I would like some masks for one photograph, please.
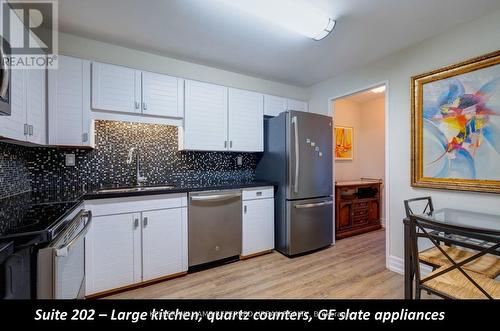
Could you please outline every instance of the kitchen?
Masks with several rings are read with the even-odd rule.
[[[176,2],[153,1],[147,7],[131,0],[121,7],[115,0],[82,4],[74,0],[58,1],[59,21],[57,61],[39,69],[20,67],[2,71],[3,93],[0,123],[0,246],[2,270],[0,297],[7,299],[182,298],[401,298],[403,293],[402,263],[399,234],[403,218],[402,199],[414,191],[395,195],[410,160],[396,160],[386,147],[383,210],[377,212],[376,225],[369,232],[336,240],[335,162],[332,112],[330,103],[331,97],[387,81],[383,74],[349,87],[335,77],[344,73],[343,63],[323,62],[324,55],[345,33],[341,14],[327,16],[319,35],[305,41],[279,27],[268,28],[263,17],[257,26],[247,11],[243,13],[224,0]],[[477,11],[466,15],[469,5],[461,3],[461,17],[438,23],[440,33],[460,23],[481,18],[490,9],[498,9],[498,4],[485,0]],[[419,29],[409,42],[403,37],[378,55],[380,59],[439,34]],[[30,33],[18,16],[10,14],[11,46],[17,37]],[[400,121],[384,128],[387,147],[394,142],[392,130],[405,121],[386,109],[386,123],[397,117]],[[350,63],[345,53],[342,58],[349,70],[378,59],[363,60],[364,45]],[[282,57],[283,68],[273,55],[300,47],[301,51]],[[128,30],[120,19],[108,17],[115,10],[135,28]],[[155,12],[169,12],[159,32]],[[343,5],[357,15],[365,15],[361,5]],[[242,53],[254,50],[255,60],[242,59]],[[201,19],[200,26],[190,28],[187,22]],[[407,85],[405,81],[386,85],[389,100],[392,84]],[[271,39],[264,42],[263,32],[273,31]],[[217,40],[221,51],[214,50],[209,43]],[[216,25],[220,18],[228,16],[227,23]],[[399,8],[411,17],[408,6]],[[226,26],[234,27],[234,35],[227,32]],[[40,50],[44,41],[36,37]],[[381,12],[377,19],[388,19]]]

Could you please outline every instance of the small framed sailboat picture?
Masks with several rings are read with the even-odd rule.
[[[412,77],[412,182],[412,186],[417,187],[483,192],[500,193],[500,50],[486,55],[428,73]]]
[[[336,126],[334,127],[335,147],[335,160],[353,160],[353,128],[349,127]]]

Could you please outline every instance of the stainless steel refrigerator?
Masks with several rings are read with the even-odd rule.
[[[287,111],[276,117],[265,120],[265,150],[262,158],[258,164],[256,174],[258,179],[275,181],[279,184],[275,197],[275,248],[286,256],[291,256],[304,253],[328,246],[333,243],[333,208],[332,189],[333,185],[332,172],[332,118],[325,116],[311,113],[296,111]]]

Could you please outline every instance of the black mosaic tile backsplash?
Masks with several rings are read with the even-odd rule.
[[[187,152],[177,152],[177,127],[172,126],[130,123],[126,122],[96,121],[96,148],[92,150],[81,149],[35,148],[25,148],[19,158],[23,160],[26,170],[16,172],[15,176],[22,176],[25,182],[28,175],[34,192],[50,189],[58,189],[81,190],[83,185],[89,188],[114,185],[135,185],[135,153],[139,152],[139,156],[142,168],[141,175],[147,177],[147,185],[159,185],[169,183],[192,183],[220,181],[248,181],[254,179],[254,171],[260,157],[260,153]],[[65,167],[65,156],[68,152],[76,155],[76,167]],[[132,164],[127,164],[127,159],[130,148],[135,148]],[[236,162],[238,156],[243,157],[243,164],[239,167]],[[24,182],[24,189],[29,187]],[[3,184],[0,184],[3,193]]]
[[[31,189],[30,178],[30,174],[28,168],[29,149],[25,147],[4,143],[0,142],[0,198],[7,196],[13,195],[28,191]]]

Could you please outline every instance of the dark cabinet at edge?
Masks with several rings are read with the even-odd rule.
[[[379,229],[381,228],[380,214],[381,208],[380,189],[382,184],[379,183],[344,185],[335,185],[336,209],[336,215],[335,219],[336,227],[336,239],[340,239],[367,232]],[[359,192],[360,189],[366,188],[371,189],[376,193],[370,197],[359,197],[355,195],[343,195],[342,192]]]

